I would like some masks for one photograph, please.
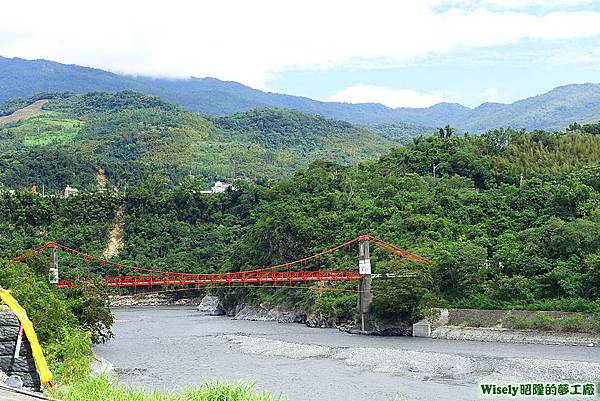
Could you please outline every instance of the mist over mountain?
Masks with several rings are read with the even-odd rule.
[[[354,104],[318,101],[304,97],[266,92],[251,88],[240,83],[210,78],[170,79],[120,75],[98,69],[65,64],[44,60],[26,60],[18,58],[5,58],[0,56],[0,102],[17,97],[26,97],[41,92],[53,92],[70,91],[74,92],[134,90],[162,97],[191,111],[213,116],[225,116],[258,108],[279,108],[294,109],[305,113],[324,116],[363,125],[403,123],[419,132],[425,127],[437,127],[449,124],[463,131],[482,132],[498,127],[556,130],[565,128],[572,122],[586,123],[600,120],[600,84],[589,83],[560,86],[546,93],[507,104],[495,103],[485,103],[475,108],[470,108],[454,103],[440,103],[427,108],[391,108],[375,103]]]

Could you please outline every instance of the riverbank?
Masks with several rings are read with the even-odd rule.
[[[441,339],[539,344],[569,345],[595,347],[600,345],[600,323],[596,315],[590,314],[548,311],[492,310],[458,309],[438,309],[436,317],[424,319],[413,326],[414,335]]]

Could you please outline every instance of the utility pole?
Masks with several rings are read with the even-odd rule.
[[[49,280],[50,284],[58,284],[59,280],[58,257],[57,251],[57,247],[55,246],[51,246],[50,249],[50,261],[51,265],[50,269]]]
[[[371,287],[371,267],[369,251],[369,237],[364,237],[359,240],[359,273],[363,276],[359,283],[358,291],[359,290],[357,305],[359,314],[361,315],[361,331],[364,332],[369,325],[370,309],[370,305],[372,300]]]
[[[436,163],[432,164],[432,172],[433,178],[436,178],[436,164],[434,164]]]

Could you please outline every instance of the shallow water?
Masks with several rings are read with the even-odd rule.
[[[380,337],[349,335],[334,329],[310,328],[300,324],[281,324],[274,322],[237,321],[226,317],[201,316],[191,307],[136,307],[115,309],[114,339],[95,348],[95,352],[113,364],[121,379],[135,387],[166,389],[187,387],[218,379],[252,381],[257,389],[283,395],[289,401],[312,400],[352,401],[357,400],[453,400],[502,399],[481,396],[478,383],[517,382],[600,381],[600,348],[437,340],[407,337]]]

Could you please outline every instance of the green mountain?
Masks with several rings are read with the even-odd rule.
[[[114,91],[131,90],[159,96],[192,111],[207,115],[224,116],[257,108],[282,108],[298,110],[308,114],[320,115],[362,125],[401,123],[416,127],[405,132],[409,134],[421,131],[426,127],[440,127],[449,124],[461,130],[479,133],[502,126],[514,128],[560,130],[574,122],[585,123],[600,120],[600,84],[590,83],[558,87],[547,93],[515,102],[511,104],[485,103],[473,109],[452,103],[442,103],[426,108],[389,108],[380,104],[353,104],[317,101],[308,98],[260,91],[235,82],[223,81],[212,78],[166,79],[118,75],[97,69],[63,64],[45,60],[28,60],[0,57],[0,102],[17,97],[27,97],[40,92],[65,92]]]
[[[259,109],[226,117],[207,117],[192,113],[157,97],[127,91],[118,93],[58,94],[41,94],[27,100],[14,100],[0,107],[6,114],[42,98],[37,104],[45,102],[40,110],[28,112],[23,119],[16,118],[22,111],[12,115],[10,121],[0,122],[0,183],[11,188],[25,187],[34,182],[56,190],[68,184],[77,187],[116,186],[145,182],[153,177],[161,177],[168,184],[179,183],[185,176],[194,175],[207,179],[282,178],[318,159],[348,164],[379,156],[398,144],[382,135],[349,123],[282,109]]]

